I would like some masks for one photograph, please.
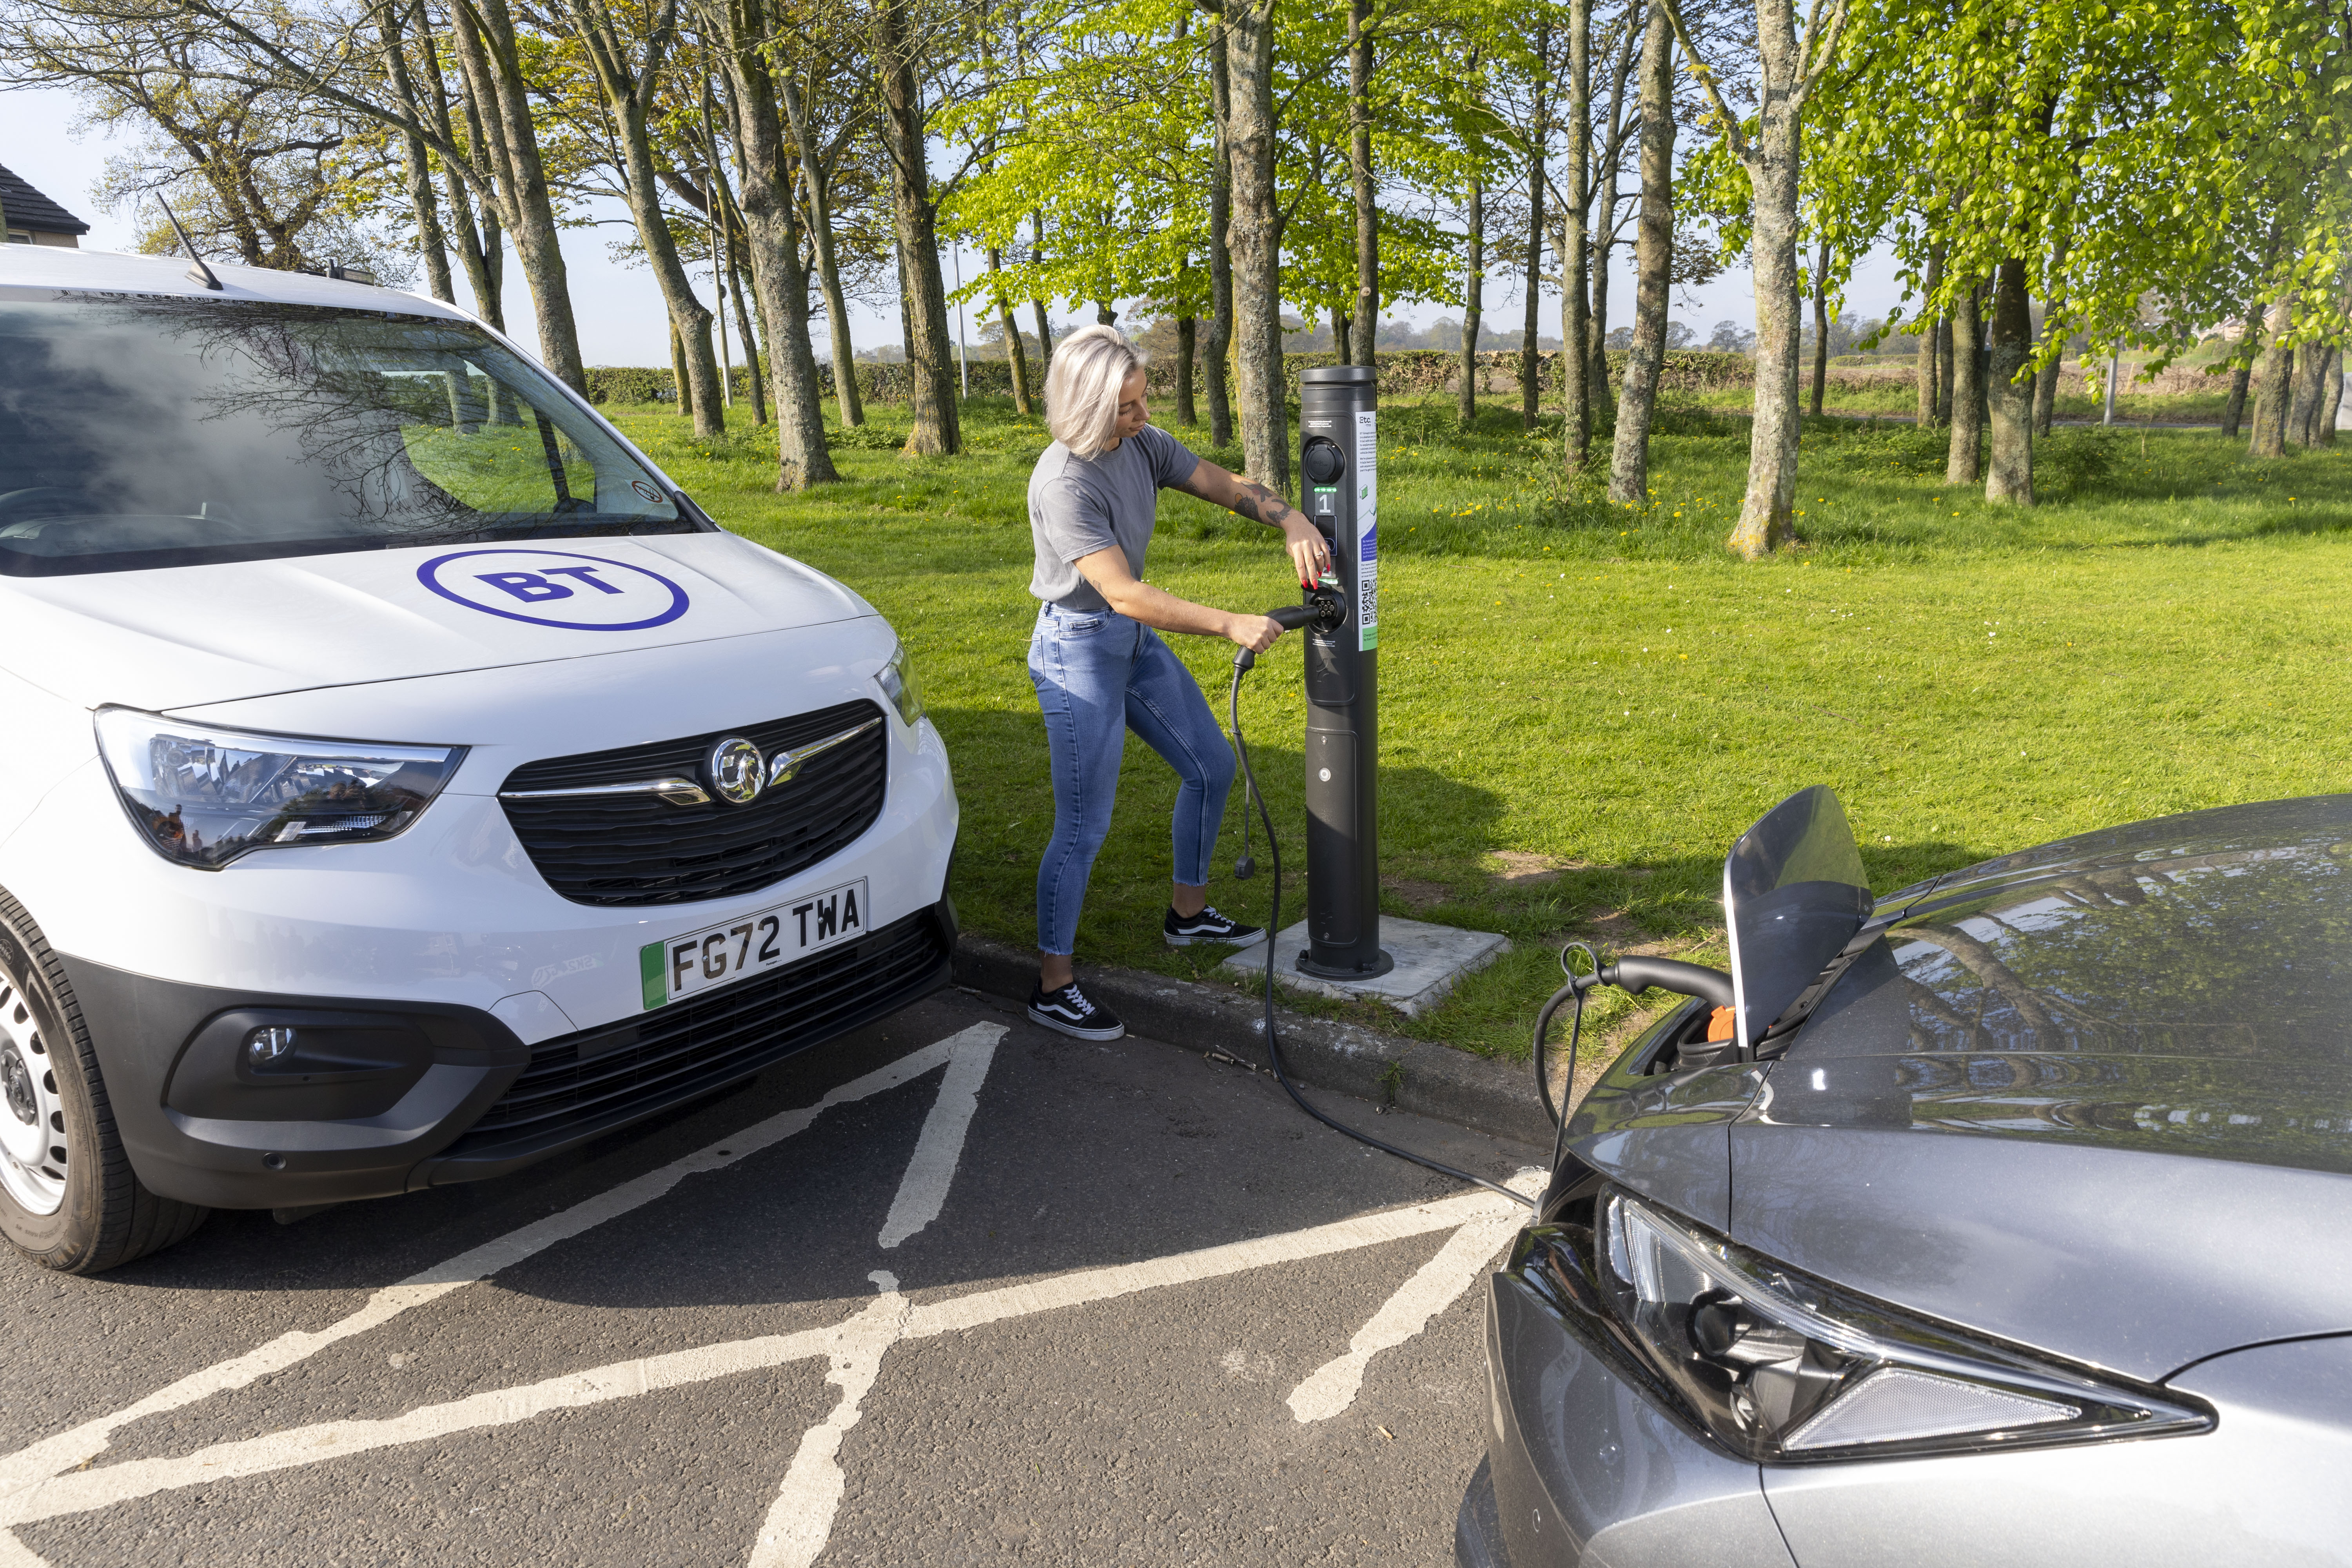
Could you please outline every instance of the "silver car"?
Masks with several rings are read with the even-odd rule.
[[[1456,1548],[1462,1563],[1885,1568],[1888,1565],[2352,1563],[2352,795],[2266,803],[2149,821],[2025,850],[1874,900],[1836,799],[1821,788],[1794,795],[1745,835],[1726,863],[1731,1016],[1696,995],[1625,1051],[1574,1114],[1538,1215],[1490,1283],[1488,1452],[1462,1506]]]

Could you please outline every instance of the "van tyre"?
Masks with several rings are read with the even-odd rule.
[[[99,1063],[63,967],[21,905],[0,892],[0,1234],[31,1262],[61,1274],[95,1275],[176,1243],[199,1227],[209,1210],[157,1195],[140,1184],[117,1131]]]

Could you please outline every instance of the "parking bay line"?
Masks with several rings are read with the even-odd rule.
[[[204,1483],[302,1467],[329,1459],[523,1421],[556,1410],[583,1407],[837,1352],[860,1320],[843,1324],[716,1344],[622,1363],[414,1410],[388,1419],[332,1421],[208,1447],[180,1458],[141,1460],[45,1478],[0,1502],[0,1528],[23,1526]],[[892,1340],[901,1342],[941,1336],[1025,1316],[1391,1242],[1495,1217],[1505,1200],[1481,1191],[1402,1209],[1386,1210],[1279,1236],[1257,1238],[1136,1263],[1095,1268],[906,1308]],[[887,1296],[860,1311],[863,1318],[887,1304]],[[1517,1206],[1499,1212],[1516,1220]]]
[[[133,1404],[35,1443],[0,1459],[0,1519],[16,1496],[102,1454],[116,1430],[147,1416],[176,1409],[293,1366],[340,1342],[381,1326],[408,1310],[484,1279],[665,1195],[688,1175],[723,1169],[806,1130],[827,1109],[885,1092],[935,1070],[969,1047],[992,1052],[1006,1026],[978,1023],[836,1088],[812,1105],[780,1113],[650,1172],[375,1291],[361,1308],[319,1331],[296,1331],[182,1378]],[[6,1562],[8,1541],[0,1537],[0,1564]]]
[[[1447,1308],[1471,1287],[1527,1218],[1520,1206],[1512,1205],[1464,1224],[1435,1255],[1419,1268],[1351,1339],[1349,1352],[1315,1371],[1293,1391],[1286,1403],[1301,1425],[1333,1418],[1353,1404],[1372,1357],[1421,1334],[1431,1319]],[[1506,1184],[1532,1193],[1540,1189],[1544,1177],[1539,1168],[1522,1172]]]

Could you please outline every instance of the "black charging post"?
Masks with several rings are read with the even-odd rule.
[[[1390,972],[1394,961],[1380,945],[1378,850],[1376,372],[1369,366],[1337,366],[1305,370],[1302,374],[1301,461],[1304,509],[1331,542],[1336,592],[1346,609],[1337,626],[1307,630],[1305,798],[1307,810],[1308,941],[1297,961],[1299,971],[1326,980],[1364,980]]]

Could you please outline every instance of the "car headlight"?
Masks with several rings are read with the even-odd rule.
[[[1572,1294],[1604,1321],[1619,1350],[1632,1352],[1708,1433],[1735,1452],[1757,1461],[1782,1463],[2010,1448],[2204,1430],[2213,1416],[2196,1405],[2053,1361],[1870,1300],[1797,1272],[1615,1189],[1603,1189],[1596,1206],[1591,1260]]]
[[[174,864],[215,870],[247,852],[276,847],[380,840],[396,835],[415,819],[454,773],[466,748],[409,746],[269,735],[181,721],[122,707],[100,709],[96,721],[99,748],[120,798],[148,845]]]
[[[902,643],[896,646],[888,660],[876,677],[876,680],[907,725],[912,728],[924,711],[921,691],[908,654]]]

